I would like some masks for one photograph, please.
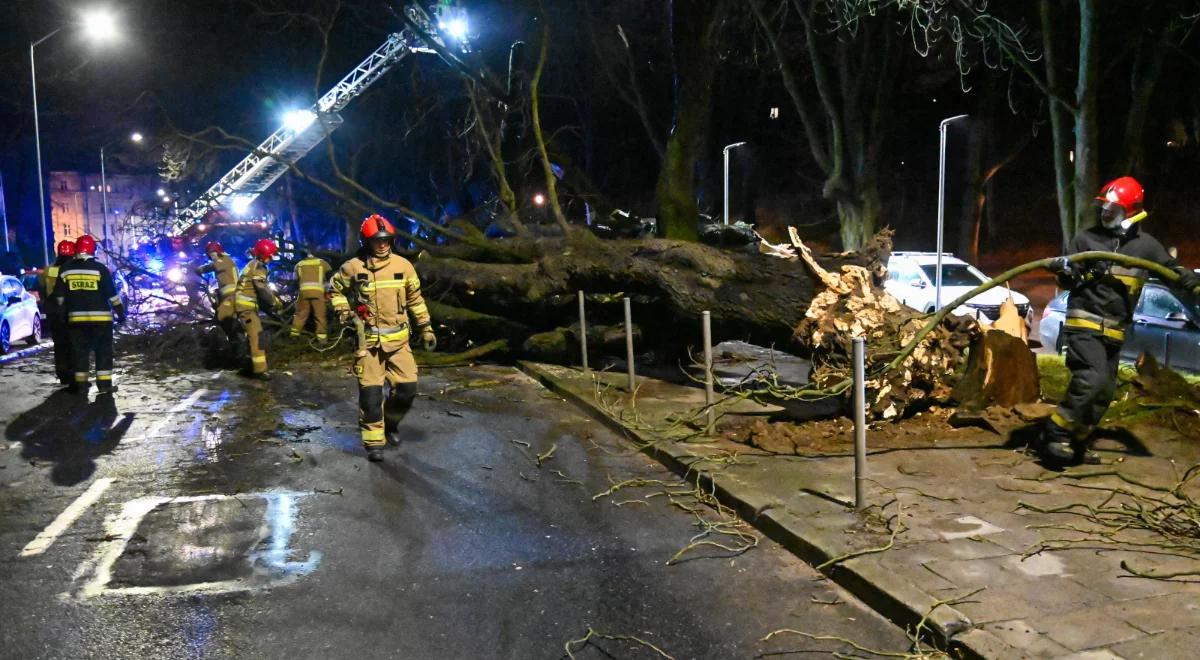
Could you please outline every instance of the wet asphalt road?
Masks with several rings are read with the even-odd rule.
[[[127,363],[119,366],[117,396],[84,400],[55,391],[45,354],[0,365],[0,658],[564,658],[564,644],[589,629],[638,636],[678,658],[746,658],[774,652],[826,652],[840,645],[788,637],[758,642],[770,630],[786,627],[849,637],[880,650],[905,651],[905,635],[767,539],[741,557],[701,551],[696,559],[668,567],[665,562],[696,533],[695,517],[654,496],[637,505],[613,503],[654,493],[650,488],[592,500],[615,479],[672,479],[657,463],[631,452],[626,442],[509,367],[482,367],[425,371],[417,404],[405,424],[406,442],[379,465],[366,463],[356,437],[353,381],[343,368],[306,367],[262,385],[219,371],[162,375]],[[655,654],[630,643],[603,640],[574,652],[577,658],[648,658]],[[555,449],[539,470],[533,457]]]

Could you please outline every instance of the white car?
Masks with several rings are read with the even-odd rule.
[[[892,252],[888,262],[888,276],[884,289],[904,304],[926,314],[935,310],[935,284],[937,269],[937,252]],[[1003,287],[996,287],[972,298],[952,312],[958,315],[969,315],[983,322],[992,323],[998,318],[1000,306],[1011,296],[1019,314],[1028,326],[1032,325],[1032,312],[1029,300],[1026,296]],[[973,266],[949,254],[942,253],[942,304],[946,305],[990,279]]]
[[[41,342],[42,323],[36,298],[25,289],[18,278],[11,276],[0,276],[0,307],[3,311],[0,317],[0,354],[9,352],[14,342],[24,338],[32,346]]]

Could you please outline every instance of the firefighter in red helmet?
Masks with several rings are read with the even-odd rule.
[[[1058,466],[1081,462],[1098,463],[1100,458],[1089,449],[1089,437],[1107,410],[1115,391],[1118,362],[1122,345],[1148,271],[1108,262],[1071,262],[1067,256],[1088,251],[1103,251],[1126,255],[1161,264],[1174,270],[1179,276],[1174,285],[1192,292],[1200,288],[1200,276],[1180,266],[1157,240],[1139,228],[1145,216],[1143,187],[1135,178],[1124,176],[1104,185],[1097,197],[1098,223],[1074,236],[1066,255],[1056,259],[1053,267],[1060,285],[1069,292],[1063,332],[1067,366],[1071,373],[1067,394],[1050,419],[1043,433],[1040,451],[1045,462]]]
[[[60,271],[53,296],[64,311],[74,375],[70,390],[75,393],[86,393],[89,385],[89,358],[94,352],[97,384],[100,394],[108,394],[116,390],[113,384],[113,321],[123,325],[125,318],[125,308],[116,290],[110,271],[95,258],[96,240],[86,233],[75,242],[75,258]]]
[[[267,279],[269,264],[279,250],[275,242],[269,239],[261,239],[249,250],[252,258],[242,270],[240,274],[235,295],[235,307],[238,318],[247,335],[251,364],[245,375],[260,380],[269,380],[267,357],[261,342],[263,327],[258,314],[260,308],[270,312],[279,308],[279,302],[269,287]]]
[[[365,345],[359,347],[354,368],[359,388],[359,423],[362,441],[370,461],[383,461],[383,447],[398,444],[398,425],[412,405],[417,393],[417,369],[410,342],[411,337],[410,318],[425,350],[435,350],[436,341],[427,307],[423,299],[416,271],[408,260],[393,252],[396,230],[387,219],[373,214],[363,222],[360,229],[361,248],[357,256],[347,261],[331,279],[332,305],[342,324],[349,324],[357,314],[363,322]]]
[[[74,368],[70,352],[64,316],[53,295],[60,273],[66,265],[74,259],[76,251],[75,242],[68,240],[62,240],[57,244],[56,259],[38,275],[38,292],[52,338],[56,376],[61,384],[69,386],[74,382],[73,376]]]

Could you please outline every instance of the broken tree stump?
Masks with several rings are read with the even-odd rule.
[[[953,397],[963,409],[980,410],[993,406],[1008,408],[1021,404],[1037,402],[1039,395],[1039,377],[1036,358],[1025,342],[1002,330],[991,330],[975,338],[971,345],[965,372],[953,392]]]

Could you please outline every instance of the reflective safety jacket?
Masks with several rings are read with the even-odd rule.
[[[65,312],[66,321],[71,324],[82,323],[111,323],[113,319],[113,308],[121,308],[122,302],[115,289],[111,274],[107,268],[90,255],[85,255],[72,260],[60,268],[53,296]]]
[[[218,303],[222,302],[235,294],[238,282],[238,275],[236,265],[232,259],[226,254],[219,254],[216,259],[196,269],[197,274],[202,275],[209,273],[214,273],[218,284]]]
[[[73,257],[57,257],[53,263],[45,268],[38,276],[38,291],[41,301],[45,304],[52,302],[53,295],[62,266],[73,260]]]
[[[1079,282],[1061,282],[1069,287],[1065,327],[1100,333],[1110,340],[1122,343],[1127,328],[1131,321],[1143,286],[1150,273],[1144,269],[1127,267],[1109,262],[1087,262],[1079,266],[1086,274]],[[1067,256],[1088,251],[1107,251],[1151,261],[1176,270],[1181,268],[1157,239],[1140,231],[1138,224],[1123,233],[1114,232],[1098,226],[1081,231],[1073,239],[1067,251]]]
[[[237,284],[235,306],[237,311],[258,311],[261,301],[267,303],[272,307],[277,307],[278,303],[267,282],[268,267],[257,259],[251,259],[242,270]]]
[[[420,283],[414,267],[407,259],[393,253],[382,259],[361,254],[347,261],[331,279],[332,305],[337,313],[351,310],[351,306],[366,305],[367,317],[364,322],[366,328],[368,345],[394,345],[407,343],[410,335],[409,314],[419,330],[431,325],[429,312],[421,294]]]
[[[314,257],[310,257],[297,262],[294,270],[297,280],[299,297],[304,299],[319,298],[324,297],[326,277],[332,269],[325,260]]]

